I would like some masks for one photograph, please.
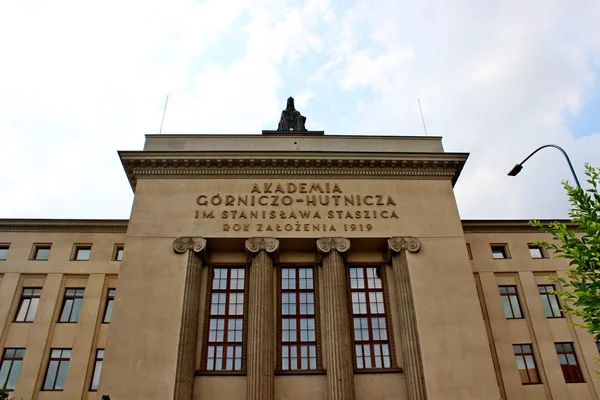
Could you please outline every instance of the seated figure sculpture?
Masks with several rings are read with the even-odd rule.
[[[305,126],[306,118],[300,114],[300,112],[295,109],[294,103],[294,99],[290,96],[287,101],[287,107],[282,111],[280,121],[278,127],[278,131],[294,131],[305,132],[306,130]]]

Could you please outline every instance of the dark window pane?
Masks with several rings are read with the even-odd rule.
[[[94,366],[90,388],[91,391],[96,391],[98,388],[101,372],[104,355],[104,351],[103,349],[99,349],[96,353],[96,358]]]
[[[43,388],[45,390],[53,390],[54,388],[54,384],[59,365],[59,361],[54,360],[50,360],[49,364],[44,385]]]
[[[42,247],[40,247],[36,249],[35,256],[35,260],[49,260],[50,248]]]
[[[65,300],[63,308],[60,319],[60,322],[69,322],[70,317],[73,305],[73,301],[72,299],[69,299]]]
[[[241,346],[234,345],[234,343],[242,343],[244,335],[244,325],[243,320],[245,295],[244,274],[244,268],[213,268],[210,298],[207,310],[210,316],[208,326],[206,364],[206,370],[242,370],[242,361]]]
[[[355,352],[355,360],[357,369],[383,368],[390,368],[392,364],[389,349],[389,336],[387,330],[386,310],[384,298],[384,291],[379,269],[372,267],[352,267],[349,274],[350,280],[353,321]]]
[[[280,284],[281,294],[280,313],[281,323],[280,342],[286,344],[281,346],[281,355],[279,368],[283,370],[308,370],[317,368],[315,312],[315,292],[313,278],[313,269],[308,267],[283,267],[281,271],[281,279]],[[312,359],[310,355],[312,347],[314,353]]]
[[[82,303],[83,299],[79,298],[78,298],[74,300],[74,302],[73,309],[71,315],[70,322],[78,322]]]
[[[91,248],[77,248],[76,251],[75,260],[81,261],[85,261],[90,259],[91,253]]]
[[[534,259],[539,259],[544,258],[543,255],[542,249],[539,247],[530,245],[529,248],[530,257]]]
[[[6,383],[6,385],[5,389],[10,390],[14,390],[18,377],[21,367],[22,361],[18,360],[14,361],[13,361],[11,370]]]
[[[505,316],[508,319],[515,319],[522,318],[522,313],[519,302],[517,293],[516,286],[499,286],[499,290],[502,304]]]
[[[514,351],[516,364],[521,378],[522,384],[534,384],[541,383],[532,351],[531,345],[527,344],[521,345],[513,345],[513,349]]]
[[[69,361],[61,361],[58,370],[58,372],[54,389],[58,390],[62,390],[64,387],[68,370],[69,365]]]
[[[41,289],[37,288],[23,288],[23,290],[19,306],[17,313],[15,317],[15,322],[33,322],[35,317],[39,302],[39,298],[41,295]]]
[[[116,261],[122,261],[123,257],[124,249],[122,248],[117,248],[115,257]]]
[[[555,345],[560,364],[563,372],[564,377],[566,382],[569,383],[583,382],[583,376],[578,363],[577,357],[574,351],[572,343],[556,343]]]
[[[28,314],[29,307],[31,302],[31,299],[27,298],[23,298],[21,302],[17,315],[15,320],[18,322],[22,322],[26,321],[26,317]]]
[[[83,302],[84,289],[65,289],[65,296],[63,302],[63,308],[60,317],[59,322],[78,322],[80,310]]]
[[[108,323],[111,321],[113,306],[114,300],[110,299],[107,303],[104,317],[103,321],[104,323]]]

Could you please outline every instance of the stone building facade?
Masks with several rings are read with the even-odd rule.
[[[572,317],[563,315],[546,277],[553,273],[564,274],[566,264],[530,244],[545,237],[521,221],[460,220],[452,189],[469,154],[444,152],[440,137],[327,136],[315,133],[272,133],[263,135],[148,135],[143,151],[123,151],[119,154],[135,195],[130,220],[0,220],[0,344],[3,350],[0,381],[18,399],[99,399],[106,394],[113,400],[148,399],[286,399],[369,399],[446,400],[599,399],[600,381],[594,377],[598,347],[590,335],[569,325]]]

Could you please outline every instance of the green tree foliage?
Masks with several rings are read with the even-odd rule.
[[[539,221],[532,221],[532,225],[538,227],[545,232],[552,235],[553,241],[549,242],[537,242],[550,252],[554,254],[553,258],[563,258],[569,260],[569,266],[566,273],[566,278],[550,277],[555,283],[559,283],[562,290],[557,290],[556,294],[563,300],[563,311],[580,318],[581,322],[574,324],[583,328],[595,337],[595,341],[600,341],[600,195],[597,188],[600,183],[600,168],[595,168],[586,163],[586,175],[590,188],[585,190],[571,186],[566,182],[562,182],[570,198],[571,208],[569,215],[573,223],[577,225],[577,229],[570,229],[563,223],[553,222],[546,226],[542,225]]]
[[[1,390],[0,388],[0,400],[7,400],[9,395],[9,392],[2,388]]]

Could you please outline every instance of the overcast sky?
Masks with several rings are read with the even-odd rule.
[[[569,206],[560,181],[572,178],[560,152],[548,148],[531,159],[517,178],[505,176],[508,170],[538,146],[552,142],[566,148],[582,181],[585,161],[600,167],[600,0],[439,1],[217,0],[72,1],[4,0],[0,2],[0,218],[128,218],[133,197],[116,150],[141,150],[146,133],[158,134],[166,95],[170,98],[162,133],[259,133],[263,129],[275,129],[286,98],[292,94],[301,113],[308,117],[307,128],[333,134],[424,135],[416,98],[421,100],[429,135],[442,136],[445,150],[472,153],[455,188],[462,218],[564,218]]]

